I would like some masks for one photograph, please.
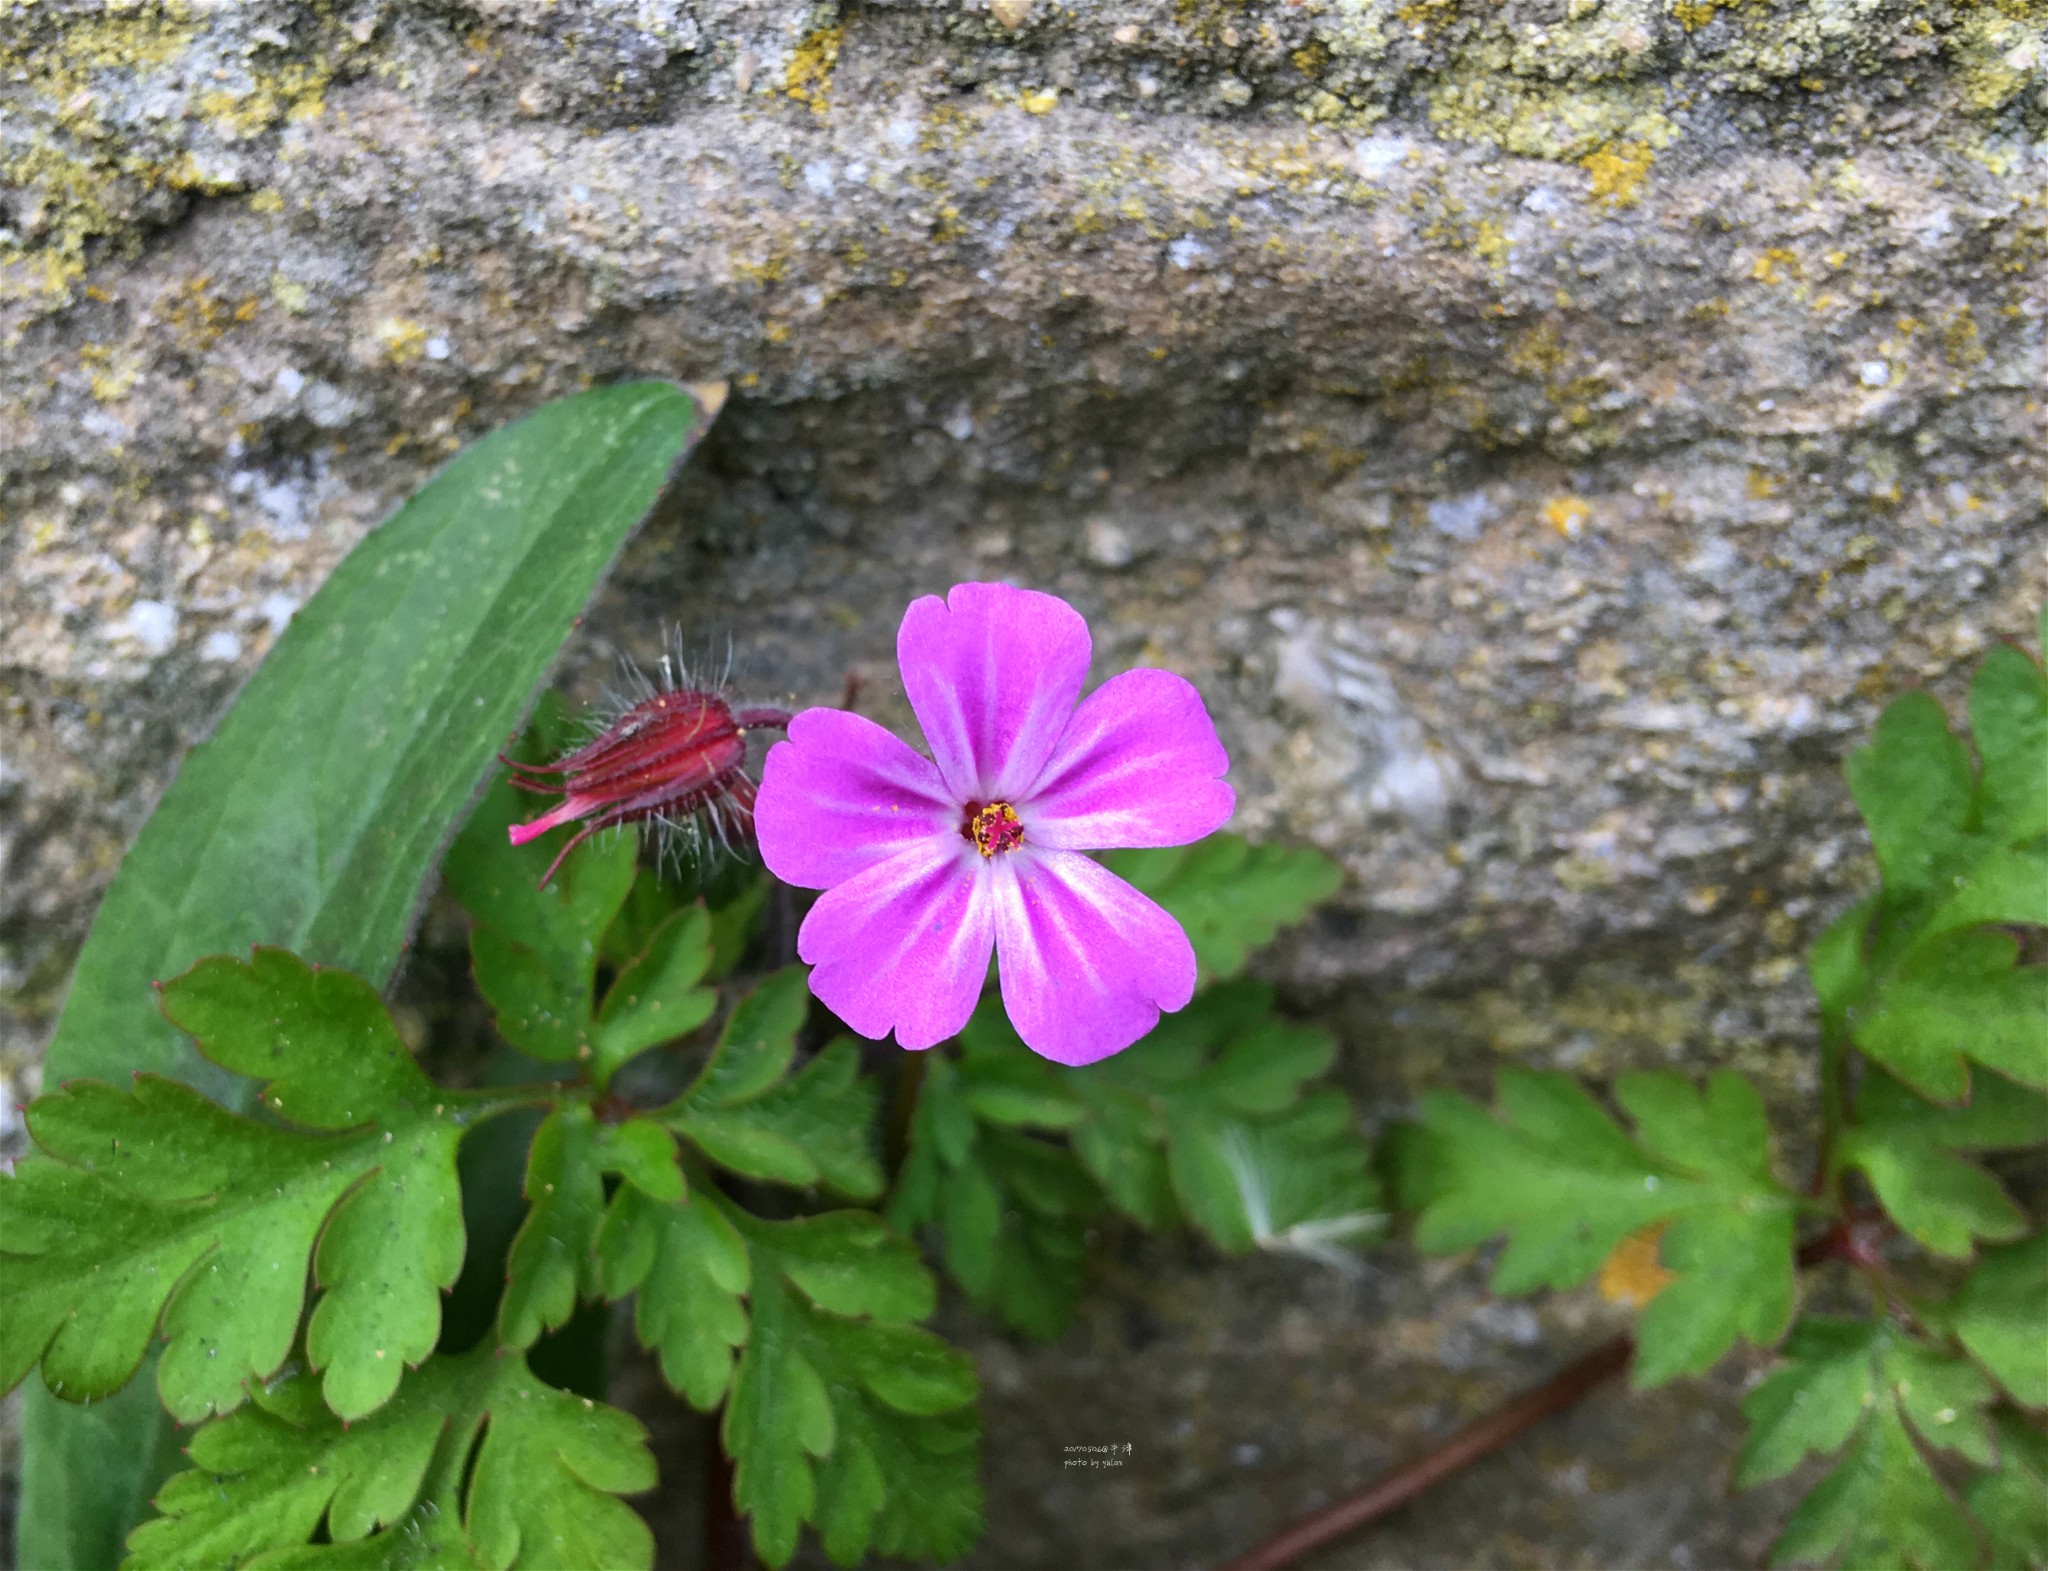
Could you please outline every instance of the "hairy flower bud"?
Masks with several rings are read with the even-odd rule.
[[[686,687],[657,691],[631,706],[596,738],[550,764],[524,763],[500,756],[517,788],[544,794],[563,793],[563,800],[541,818],[509,828],[511,843],[519,846],[571,821],[582,824],[543,874],[544,887],[571,849],[597,831],[628,823],[651,821],[674,827],[701,819],[725,842],[751,833],[755,786],[745,771],[747,733],[755,729],[785,729],[790,715],[784,710],[758,707],[735,710],[717,693]]]

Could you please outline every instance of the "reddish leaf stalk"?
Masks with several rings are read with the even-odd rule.
[[[1361,1492],[1317,1512],[1228,1563],[1221,1571],[1276,1571],[1377,1520],[1505,1444],[1550,1415],[1569,1408],[1624,1368],[1634,1350],[1634,1339],[1625,1335],[1607,1341],[1544,1383],[1474,1422],[1436,1449],[1385,1474]]]
[[[1536,1388],[1482,1417],[1434,1450],[1387,1473],[1360,1492],[1312,1514],[1222,1567],[1220,1571],[1277,1571],[1384,1516],[1502,1446],[1548,1416],[1568,1409],[1624,1368],[1634,1353],[1634,1338],[1623,1335],[1603,1344]],[[1865,1271],[1882,1268],[1884,1242],[1894,1229],[1882,1213],[1859,1209],[1800,1246],[1794,1261],[1803,1270],[1837,1258]]]

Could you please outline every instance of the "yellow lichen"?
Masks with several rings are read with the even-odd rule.
[[[1635,206],[1640,199],[1641,188],[1655,159],[1655,151],[1642,141],[1622,141],[1605,145],[1579,161],[1591,178],[1590,194],[1594,201],[1617,209]]]
[[[1758,256],[1751,269],[1751,278],[1767,285],[1775,285],[1783,281],[1787,273],[1796,278],[1800,260],[1795,252],[1782,247],[1770,247]]]
[[[843,23],[813,29],[805,35],[791,55],[785,68],[784,91],[789,98],[808,105],[814,114],[823,119],[828,113],[833,74],[836,68],[845,32]]]
[[[396,317],[384,317],[375,325],[375,337],[384,356],[393,366],[402,366],[417,360],[423,352],[429,337],[428,329],[414,320]]]
[[[1048,114],[1057,106],[1059,95],[1056,88],[1045,88],[1024,92],[1018,99],[1019,106],[1027,113],[1036,116],[1042,116]]]
[[[1948,363],[1959,368],[1969,368],[1983,363],[1988,357],[1981,343],[1979,330],[1968,304],[1956,309],[1943,326],[1943,354]]]
[[[1577,539],[1592,516],[1590,505],[1577,496],[1567,495],[1551,499],[1542,510],[1545,521],[1560,535],[1568,539]]]

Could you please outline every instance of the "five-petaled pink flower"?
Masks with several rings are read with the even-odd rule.
[[[1225,754],[1199,694],[1179,675],[1143,668],[1113,678],[1077,705],[1092,653],[1086,623],[1068,603],[1047,594],[976,582],[911,604],[897,636],[904,688],[933,754],[929,761],[876,723],[842,710],[812,709],[796,715],[767,757],[754,815],[766,866],[784,882],[825,891],[804,921],[797,944],[815,994],[857,1033],[923,1050],[958,1033],[973,1010],[995,951],[1004,1006],[1024,1042],[1062,1064],[1088,1064],[1125,1048],[1192,997],[1197,962],[1182,927],[1158,905],[1083,853],[1107,848],[1185,845],[1221,827],[1234,807]]]

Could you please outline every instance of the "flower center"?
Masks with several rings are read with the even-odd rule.
[[[963,837],[971,841],[981,856],[985,858],[1013,850],[1024,841],[1024,829],[1014,808],[1004,801],[982,804],[970,802],[966,806],[961,830]]]

